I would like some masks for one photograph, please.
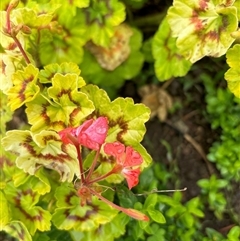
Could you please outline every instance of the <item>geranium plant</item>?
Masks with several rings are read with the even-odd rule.
[[[2,68],[1,91],[2,110],[6,110],[7,115],[1,127],[2,142],[1,147],[1,205],[3,209],[0,220],[1,229],[19,240],[30,240],[42,237],[47,238],[52,229],[67,230],[73,238],[77,232],[88,235],[92,233],[116,219],[120,211],[133,218],[142,221],[149,221],[148,214],[132,208],[124,208],[114,203],[114,185],[125,180],[130,190],[137,185],[140,173],[151,162],[151,158],[140,143],[145,133],[144,123],[149,119],[149,109],[141,104],[135,104],[131,98],[118,98],[111,102],[105,91],[93,85],[87,85],[81,76],[78,62],[62,62],[66,57],[55,58],[61,64],[53,63],[42,66],[48,58],[37,48],[47,48],[48,40],[47,35],[51,33],[53,38],[55,34],[65,32],[64,27],[59,25],[61,17],[57,23],[53,18],[54,14],[61,5],[39,5],[32,1],[26,3],[32,8],[18,6],[18,1],[13,1],[7,5],[6,11],[1,11],[1,37],[3,41],[3,47],[1,67]],[[9,120],[12,112],[20,108],[24,108],[28,122],[23,129],[6,131],[5,123]],[[48,13],[40,13],[45,9],[49,9]],[[113,238],[121,234],[111,234]],[[111,1],[117,6],[122,4]],[[5,102],[10,108],[6,107]]]
[[[144,104],[135,104],[131,98],[118,98],[111,100],[125,81],[141,75],[140,71],[144,62],[144,55],[141,51],[144,34],[134,26],[131,16],[126,17],[130,6],[138,8],[145,4],[147,0],[108,0],[104,1],[92,0],[73,1],[45,0],[38,1],[2,0],[0,7],[0,67],[1,71],[0,88],[1,133],[0,160],[0,203],[1,207],[0,230],[19,240],[51,240],[53,233],[56,240],[60,240],[57,234],[63,234],[69,240],[113,240],[124,234],[126,225],[132,222],[138,222],[134,229],[153,234],[155,229],[151,222],[163,223],[165,220],[158,205],[160,198],[155,194],[144,200],[133,194],[141,180],[141,173],[153,161],[141,143],[146,130],[145,124],[150,118],[150,111]],[[240,97],[239,64],[239,17],[240,7],[239,0],[224,1],[192,0],[174,0],[172,6],[162,15],[159,27],[145,46],[149,47],[148,58],[154,62],[155,75],[161,82],[174,77],[186,75],[194,63],[206,56],[220,57],[226,54],[226,61],[230,68],[225,75],[230,90],[236,97]],[[161,202],[171,207],[170,212],[185,216],[182,223],[193,222],[193,213],[202,218],[202,214],[198,209],[198,200],[189,204],[195,211],[184,210],[176,211],[168,198]],[[14,129],[6,125],[16,112],[22,113],[18,126]],[[235,171],[229,172],[222,166],[220,171],[233,176],[239,175]],[[131,197],[128,205],[123,205],[123,200],[127,195]],[[133,238],[145,237],[143,232]],[[214,161],[220,158],[210,155]]]

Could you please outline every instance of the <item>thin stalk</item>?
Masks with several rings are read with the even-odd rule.
[[[7,9],[6,16],[6,26],[8,34],[11,34],[11,29],[10,14],[11,10],[12,12],[13,7],[10,3]]]
[[[101,147],[97,150],[95,157],[88,173],[88,174],[86,178],[86,182],[89,184],[88,180],[89,180],[96,166],[100,151]]]
[[[96,182],[100,181],[106,178],[112,174],[118,173],[120,169],[119,170],[119,166],[115,166],[112,170],[105,174],[94,179],[87,182],[88,184],[89,185]]]
[[[81,154],[80,147],[79,145],[75,145],[77,152],[79,164],[80,172],[81,182],[83,183],[85,182],[85,178],[84,173],[83,164]]]
[[[31,63],[26,53],[17,37],[16,38],[16,33],[12,33],[10,17],[10,14],[13,8],[15,8],[18,3],[17,4],[17,0],[15,3],[9,4],[9,5],[7,9],[6,22],[6,26],[8,34],[11,36],[18,47],[24,58],[27,64],[30,64]]]
[[[27,55],[20,42],[17,38],[16,36],[12,36],[13,39],[18,47],[24,58],[27,64],[30,64],[31,63]]]

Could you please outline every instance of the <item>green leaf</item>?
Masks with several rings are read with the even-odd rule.
[[[230,68],[225,74],[225,79],[226,79],[228,83],[228,87],[233,94],[237,97],[240,98],[240,44],[236,44],[235,46],[228,50],[228,51],[226,55],[227,61],[228,64]]]
[[[39,27],[48,25],[51,21],[54,15],[49,12],[50,13],[45,13],[41,12],[41,14],[38,14],[38,12],[28,8],[20,8],[13,10],[14,18],[15,16],[16,20],[19,24],[23,24],[26,25],[31,28],[37,28]]]
[[[184,213],[180,216],[180,220],[184,223],[182,224],[187,228],[191,228],[193,225],[195,220],[194,219],[193,215],[189,214],[191,213],[186,212]]]
[[[46,65],[52,63],[72,62],[79,64],[81,63],[83,55],[83,46],[86,42],[88,40],[86,36],[86,28],[80,27],[79,17],[75,17],[76,12],[76,8],[67,1],[65,5],[61,0],[62,7],[58,9],[58,22],[52,22],[48,28],[42,29],[40,33],[36,34],[36,39],[39,43],[39,49],[38,49],[40,61],[42,65]],[[64,9],[64,6],[68,5],[68,7]],[[53,3],[54,6],[56,3]]]
[[[177,77],[186,75],[189,70],[191,66],[191,62],[185,59],[185,57],[181,54],[176,45],[176,38],[171,37],[171,31],[168,23],[166,17],[160,25],[159,29],[155,34],[152,43],[152,50],[153,56],[155,60],[154,66],[156,74],[159,80],[162,81],[170,79],[172,77]]]
[[[77,85],[79,89],[80,88],[85,85],[85,82],[82,77],[79,76],[81,72],[77,64],[72,62],[63,62],[65,63],[61,63],[60,65],[56,63],[47,65],[48,66],[44,66],[44,70],[41,70],[39,74],[39,78],[41,83],[52,83],[53,77],[58,73],[65,76],[65,75],[70,74],[74,74],[78,75],[78,81]]]
[[[7,93],[9,101],[9,105],[10,105],[12,111],[18,108],[24,104],[31,101],[36,97],[40,90],[39,86],[37,85],[36,84],[38,77],[38,72],[40,71],[31,64],[29,64],[23,71],[19,70],[15,73],[12,76],[13,87],[9,89]]]
[[[231,37],[231,33],[237,30],[238,25],[237,12],[236,7],[232,6],[234,1],[230,1],[226,2],[225,0],[213,1],[203,1],[199,0],[195,1],[189,1],[175,0],[172,7],[169,8],[167,17],[174,37],[177,37],[177,46],[183,55],[193,63],[206,56],[218,57],[224,55],[235,39]]]
[[[5,231],[10,235],[20,241],[32,241],[31,235],[30,235],[28,230],[24,224],[20,221],[12,221],[12,222],[8,224],[8,225],[4,227],[4,231]]]
[[[127,187],[121,185],[117,185],[119,186],[116,186],[116,191],[119,201],[120,206],[127,208],[132,208],[134,207],[134,203],[138,202],[136,197]]]
[[[81,25],[78,27],[86,30],[87,38],[92,40],[96,45],[107,47],[110,41],[110,39],[114,33],[114,27],[118,25],[125,20],[125,9],[124,4],[117,0],[111,0],[107,2],[103,1],[97,1],[95,0],[90,2],[90,5],[85,9],[78,13],[78,17],[81,21]],[[98,27],[100,23],[101,27]]]
[[[0,205],[1,209],[0,214],[0,231],[3,230],[4,226],[8,223],[9,223],[10,219],[9,211],[8,202],[3,192],[1,190],[0,192]]]
[[[7,151],[11,151],[17,155],[16,163],[19,168],[32,175],[42,166],[52,169],[58,172],[60,176],[61,181],[72,181],[74,176],[77,173],[78,176],[78,166],[77,155],[75,149],[72,145],[68,145],[64,146],[59,136],[56,132],[52,131],[43,131],[39,133],[34,134],[29,131],[12,130],[8,132],[2,140],[2,144]],[[43,181],[42,185],[44,185],[46,189],[45,191],[50,190],[46,180],[39,172],[39,176]]]
[[[27,112],[29,123],[33,125],[31,128],[32,131],[39,131],[45,129],[53,129],[58,131],[70,126],[73,127],[79,126],[82,119],[89,115],[95,109],[92,103],[84,93],[78,91],[79,79],[76,74],[68,74],[64,75],[57,73],[52,79],[52,87],[48,88],[45,98],[41,94],[33,101],[27,104],[26,114]]]
[[[227,236],[229,241],[234,241],[239,239],[240,237],[240,226],[236,226],[232,228],[231,229]]]
[[[152,207],[153,208],[149,208],[148,207],[147,212],[150,216],[152,220],[158,223],[166,223],[166,220],[164,216],[160,211],[155,209]]]
[[[1,89],[0,92],[0,119],[1,117],[0,126],[0,134],[5,134],[6,130],[6,123],[11,120],[13,112],[12,114],[12,112],[7,104],[8,103],[7,96],[8,95],[5,95],[2,91]]]
[[[158,198],[157,194],[152,194],[148,195],[144,203],[144,209],[146,209],[146,210],[150,207],[154,207],[157,203],[158,202]]]
[[[53,215],[52,220],[55,226],[60,229],[68,230],[72,229],[80,231],[90,231],[94,230],[99,227],[100,224],[105,224],[109,222],[114,218],[117,213],[117,211],[112,208],[108,205],[99,200],[95,197],[92,198],[92,202],[88,202],[86,205],[82,206],[80,204],[80,199],[77,194],[75,189],[66,185],[63,185],[57,188],[55,195],[57,200],[57,208]]]

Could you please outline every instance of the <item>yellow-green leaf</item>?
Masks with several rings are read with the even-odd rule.
[[[227,62],[230,68],[225,74],[225,79],[226,79],[228,83],[228,87],[233,94],[237,97],[240,98],[240,44],[236,44],[233,48],[229,49],[226,55],[227,59]]]

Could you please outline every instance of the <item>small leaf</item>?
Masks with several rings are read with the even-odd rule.
[[[40,71],[31,64],[29,64],[23,71],[19,70],[15,73],[14,73],[12,77],[13,87],[9,89],[7,93],[9,100],[9,104],[11,108],[11,110],[14,110],[18,108],[24,104],[31,101],[36,97],[40,90],[39,86],[36,83],[38,76],[38,72]]]
[[[155,206],[158,200],[157,194],[150,194],[152,195],[148,195],[144,203],[144,209],[148,210],[149,206],[151,208]]]
[[[149,208],[151,209],[147,209],[148,214],[150,215],[151,219],[158,223],[166,223],[166,220],[162,213],[160,211],[153,209],[155,208]]]
[[[48,66],[44,66],[44,70],[41,70],[39,74],[39,78],[41,83],[52,83],[52,79],[54,76],[54,75],[58,73],[64,75],[70,74],[74,74],[78,75],[78,79],[77,84],[78,88],[80,88],[85,85],[85,82],[82,77],[79,76],[81,72],[77,64],[72,62],[63,62],[65,63],[61,63],[60,65],[56,63],[47,65]]]
[[[92,40],[96,44],[105,47],[109,46],[110,39],[114,33],[114,27],[118,25],[125,20],[125,5],[121,2],[117,0],[111,0],[106,2],[91,1],[89,6],[83,11],[79,12],[78,17],[82,24],[78,27],[86,30],[87,38]],[[102,26],[99,28],[99,24]]]
[[[231,229],[228,234],[227,236],[229,241],[234,241],[239,239],[240,237],[240,227],[238,226],[236,226],[232,228]]]

